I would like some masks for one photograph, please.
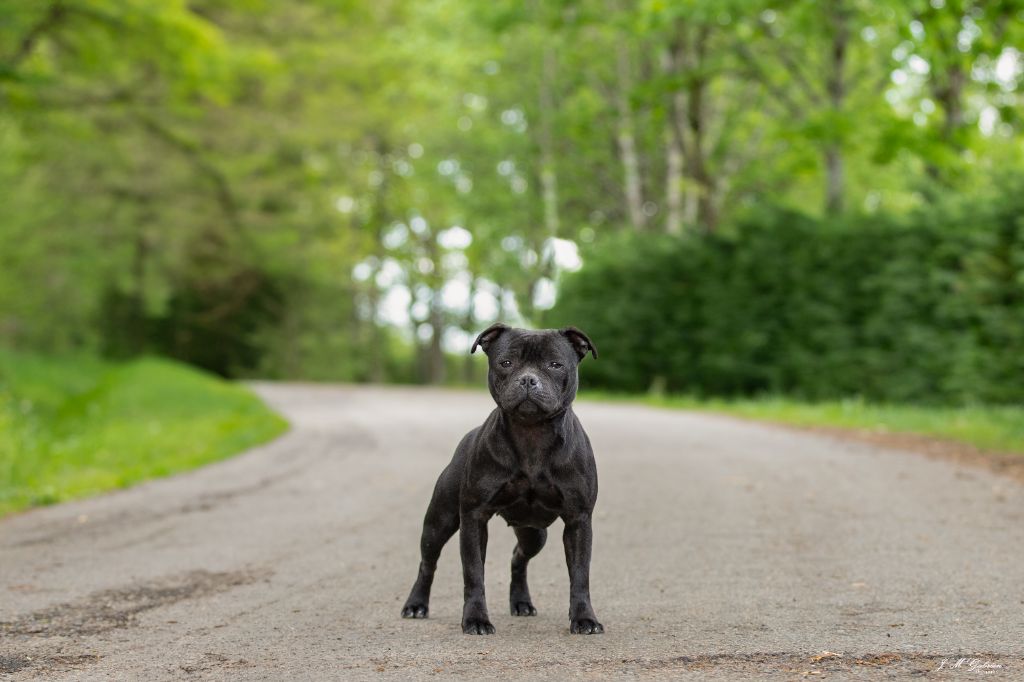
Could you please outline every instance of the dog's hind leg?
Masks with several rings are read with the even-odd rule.
[[[514,529],[518,542],[514,550],[511,564],[510,607],[511,614],[515,616],[534,616],[537,612],[532,603],[527,582],[527,564],[544,546],[547,536],[547,530],[542,528],[518,527]]]
[[[443,480],[439,480],[425,515],[420,545],[421,557],[417,579],[402,610],[402,616],[406,618],[427,618],[429,611],[429,597],[438,558],[443,547],[446,543],[459,528],[459,514],[457,506],[457,499],[453,500],[450,491],[444,490]]]

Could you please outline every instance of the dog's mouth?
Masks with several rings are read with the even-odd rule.
[[[556,411],[557,407],[553,403],[550,398],[546,399],[543,397],[530,395],[523,398],[506,408],[510,412],[522,419],[527,420],[533,420],[542,419]]]
[[[543,410],[541,406],[531,398],[527,398],[518,403],[515,409],[518,413],[529,416],[541,413]]]

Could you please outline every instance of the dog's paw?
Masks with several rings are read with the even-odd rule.
[[[516,601],[511,603],[510,611],[512,616],[533,616],[537,615],[537,611],[530,601]]]
[[[424,619],[428,617],[429,609],[426,604],[418,603],[411,603],[404,606],[402,610],[402,618]]]
[[[604,628],[600,623],[593,619],[587,618],[581,618],[571,620],[570,632],[574,634],[600,634],[604,632]]]
[[[474,618],[470,618],[463,621],[462,626],[464,634],[483,635],[495,634],[495,627],[486,619]]]

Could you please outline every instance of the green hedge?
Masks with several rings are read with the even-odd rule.
[[[621,234],[599,241],[584,256],[584,269],[563,279],[558,303],[545,320],[552,325],[575,324],[586,330],[599,346],[602,358],[584,371],[584,383],[616,390],[638,391],[656,387],[703,396],[782,394],[814,400],[858,395],[871,400],[929,403],[1024,403],[1024,182],[1018,181],[994,197],[951,202],[904,217],[852,217],[831,223],[780,210],[750,215],[727,233],[704,238]]]

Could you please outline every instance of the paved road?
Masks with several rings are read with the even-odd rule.
[[[492,525],[487,568],[488,597],[497,635],[487,638],[461,635],[461,575],[454,541],[441,557],[429,621],[401,620],[398,611],[416,572],[419,525],[434,480],[461,434],[481,421],[491,406],[487,394],[436,390],[259,385],[258,392],[293,421],[293,430],[282,439],[229,461],[99,498],[30,512],[0,522],[0,675],[18,679],[387,679],[520,677],[538,679],[629,677],[669,679],[865,679],[924,672],[941,679],[974,674],[962,656],[992,671],[986,677],[1024,680],[1024,485],[928,458],[718,417],[598,403],[577,406],[596,449],[601,480],[592,575],[594,605],[608,633],[589,637],[568,635],[568,581],[556,525],[552,541],[530,567],[537,618],[514,618],[507,614],[508,561],[515,538],[497,519]]]

